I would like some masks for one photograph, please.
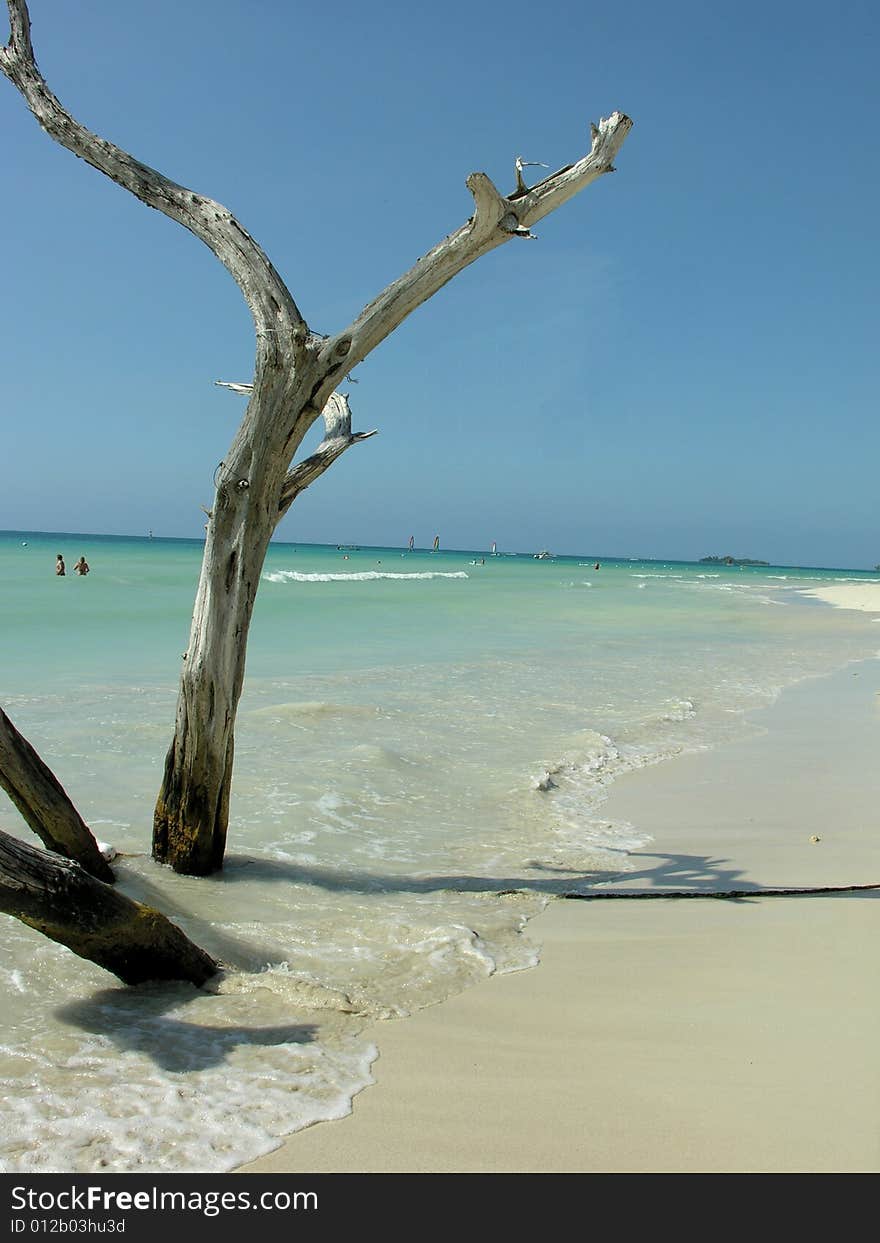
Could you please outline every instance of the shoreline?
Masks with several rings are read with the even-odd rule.
[[[842,584],[831,584],[822,587],[805,589],[801,594],[820,600],[837,608],[850,609],[880,614],[880,579],[874,582]]]
[[[875,994],[880,890],[861,893],[722,901],[552,902],[525,932],[541,949],[537,968],[492,978],[432,1008],[369,1029],[381,1055],[372,1068],[376,1082],[356,1096],[350,1116],[294,1133],[273,1151],[234,1172],[875,1172],[880,1169],[880,1003]],[[749,714],[756,734],[744,740],[628,774],[613,786],[604,809],[609,818],[633,822],[654,840],[628,857],[640,867],[607,888],[731,889],[877,883],[880,859],[874,836],[880,790],[876,759],[880,736],[880,666],[874,658],[788,688],[771,707]],[[880,609],[880,588],[852,605],[861,585],[821,588],[809,593],[841,607]]]

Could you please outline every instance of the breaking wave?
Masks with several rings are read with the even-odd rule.
[[[296,571],[281,570],[264,573],[262,577],[266,581],[278,583],[283,582],[335,582],[393,580],[467,579],[469,575],[465,571],[449,572],[421,572],[403,573],[372,571],[325,573],[304,573]]]

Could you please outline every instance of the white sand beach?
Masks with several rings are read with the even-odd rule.
[[[804,594],[841,608],[880,613],[880,580],[876,583],[867,582],[863,583],[833,584],[803,591]]]
[[[880,999],[876,985],[880,953],[880,890],[859,893],[715,900],[554,901],[527,931],[542,950],[538,968],[490,979],[443,1004],[374,1028],[376,1084],[357,1095],[351,1117],[305,1130],[239,1172],[875,1172],[880,1170]],[[652,835],[653,843],[630,856],[638,869],[608,888],[718,890],[880,883],[880,767],[880,663],[869,660],[789,689],[771,708],[751,715],[754,736],[716,751],[690,755],[628,775],[613,787],[606,808],[609,819],[626,819]],[[819,588],[811,594],[839,606],[880,612],[880,585]]]

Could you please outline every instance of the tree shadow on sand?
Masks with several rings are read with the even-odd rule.
[[[645,865],[635,870],[590,872],[535,864],[521,876],[478,876],[454,874],[416,876],[303,866],[283,861],[243,855],[229,856],[223,872],[199,882],[219,887],[254,880],[311,886],[330,892],[370,895],[443,892],[502,896],[535,894],[558,899],[725,897],[746,903],[769,894],[826,892],[840,896],[878,897],[878,887],[845,887],[823,890],[778,890],[744,879],[743,872],[724,859],[711,856],[638,852],[627,857]],[[121,1050],[145,1054],[166,1071],[181,1074],[223,1064],[239,1046],[250,1045],[270,1047],[316,1041],[321,1028],[312,1022],[260,1027],[234,1026],[215,1027],[168,1017],[167,1011],[206,995],[187,984],[158,983],[126,988],[109,988],[57,1009],[60,1020],[110,1039]],[[224,961],[246,971],[258,971],[277,955],[277,949],[246,944],[217,930],[210,922],[177,910],[216,952],[221,947]],[[138,890],[139,896],[150,897],[154,887],[138,875],[125,887]],[[158,895],[167,908],[167,894]]]
[[[687,887],[697,890],[728,889],[737,884],[759,892],[762,886],[741,880],[741,873],[724,859],[698,855],[641,854],[624,856],[629,862],[653,861],[639,870],[584,870],[532,863],[520,875],[420,874],[370,872],[360,869],[309,865],[255,855],[233,854],[226,856],[223,871],[198,880],[201,891],[210,890],[217,894],[216,916],[197,913],[139,872],[120,870],[120,880],[127,895],[164,910],[169,917],[183,924],[188,935],[224,964],[246,972],[257,972],[279,957],[278,943],[240,938],[217,925],[223,918],[222,893],[227,886],[253,882],[312,887],[328,893],[374,896],[442,893],[493,896],[535,895],[553,899],[597,893],[609,885],[632,885],[635,881],[656,888]]]
[[[371,873],[362,870],[322,868],[257,857],[239,855],[228,858],[221,882],[232,883],[255,879],[314,886],[332,892],[345,892],[362,894],[451,892],[505,895],[533,893],[555,898],[601,896],[604,887],[612,884],[621,888],[621,896],[646,896],[643,890],[656,897],[677,895],[699,897],[734,895],[736,899],[759,898],[765,894],[877,891],[877,886],[841,886],[786,890],[746,879],[743,871],[728,860],[707,855],[672,854],[642,851],[627,857],[647,864],[635,870],[586,871],[535,864],[531,865],[527,875],[494,877],[453,874],[420,876]]]
[[[343,892],[367,895],[441,892],[498,894],[531,893],[560,898],[572,890],[585,892],[600,886],[638,881],[657,887],[688,886],[698,889],[730,888],[735,885],[758,892],[763,888],[760,884],[742,880],[742,872],[724,859],[698,855],[640,854],[626,857],[636,860],[654,860],[653,864],[638,870],[584,870],[532,863],[525,874],[482,876],[452,873],[448,874],[416,875],[366,872],[358,869],[328,868],[244,855],[228,856],[219,884],[260,880],[313,886],[329,892]]]
[[[320,1029],[316,1024],[300,1023],[261,1027],[229,1026],[216,1027],[200,1023],[189,1023],[167,1016],[167,1011],[205,995],[189,985],[149,984],[125,989],[106,989],[95,992],[88,998],[71,1002],[57,1009],[54,1014],[63,1022],[112,1040],[120,1051],[143,1053],[162,1069],[174,1073],[194,1072],[220,1065],[240,1046],[273,1047],[292,1044],[302,1045],[314,1042]]]
[[[371,872],[361,869],[324,867],[243,854],[228,855],[222,872],[199,880],[199,886],[217,894],[216,914],[207,915],[189,910],[164,889],[138,872],[120,872],[125,893],[166,911],[169,917],[183,924],[188,935],[228,967],[248,973],[258,972],[279,958],[279,945],[267,939],[235,936],[221,926],[223,915],[222,893],[227,886],[255,881],[316,888],[327,893],[373,896],[442,893],[504,897],[536,895],[552,899],[572,898],[589,901],[616,898],[722,898],[743,903],[784,892],[749,879],[727,859],[708,855],[638,851],[624,856],[636,869],[590,871],[532,863],[520,875],[418,874]],[[841,896],[877,896],[877,891],[854,893],[855,887],[846,887]],[[836,893],[840,889],[803,891]],[[295,910],[296,898],[293,894],[291,910]]]

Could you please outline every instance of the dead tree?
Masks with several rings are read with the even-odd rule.
[[[207,953],[191,942],[179,928],[157,910],[130,899],[88,874],[77,862],[49,854],[0,831],[0,909],[111,972],[130,985],[157,979],[185,980],[199,986],[217,972],[219,966]]]
[[[336,391],[345,376],[422,304],[471,263],[507,241],[532,237],[532,226],[610,170],[632,122],[618,111],[592,127],[589,154],[528,188],[521,173],[527,163],[517,156],[515,189],[504,196],[484,173],[471,173],[466,182],[475,202],[472,216],[371,301],[349,325],[328,337],[313,332],[264,252],[225,207],[166,178],[76,121],[49,89],[35,62],[26,0],[9,0],[10,42],[0,50],[0,68],[24,98],[40,125],[52,138],[147,204],[181,224],[203,241],[236,280],[252,314],[256,338],[255,370],[246,412],[217,476],[187,651],[182,670],[174,730],[154,815],[153,856],[182,872],[205,875],[222,867],[227,829],[236,713],[242,688],[248,632],[259,579],[271,534],[298,494],[350,446],[372,433],[352,434],[347,403]],[[327,437],[307,460],[291,466],[307,432],[323,413]]]

